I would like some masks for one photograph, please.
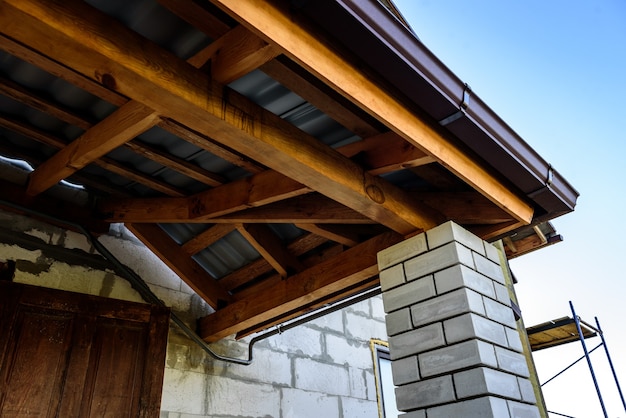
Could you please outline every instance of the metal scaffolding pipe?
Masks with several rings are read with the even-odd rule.
[[[579,318],[576,313],[574,309],[573,303],[571,301],[569,302],[571,310],[576,326],[579,338],[581,342],[583,349],[593,381],[603,412],[605,418],[609,418],[604,404],[599,386],[594,372],[592,363],[586,345],[582,331]]]
[[[599,321],[597,317],[595,317],[595,320],[597,327],[598,332],[601,338],[610,367],[619,393],[621,400],[623,406],[626,413],[626,403],[619,383],[618,378],[609,353],[608,347],[607,347]]]

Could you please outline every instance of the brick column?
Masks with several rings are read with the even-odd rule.
[[[406,412],[401,418],[446,418],[453,417],[476,418],[536,418],[540,417],[525,357],[522,352],[522,345],[513,314],[497,248],[453,223],[449,222],[380,252],[378,259],[392,366],[398,409]]]

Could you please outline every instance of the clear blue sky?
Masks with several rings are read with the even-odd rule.
[[[538,0],[512,1],[394,0],[397,6],[423,43],[537,151],[581,193],[575,212],[551,221],[565,241],[512,261],[511,266],[519,281],[517,291],[527,326],[571,314],[568,302],[572,301],[582,319],[593,324],[595,315],[600,320],[622,388],[626,390],[626,170],[626,0]],[[602,413],[585,361],[544,387],[548,409],[578,418],[601,417]],[[543,382],[583,354],[579,343],[535,353],[540,376]],[[591,355],[610,418],[626,417],[601,347]],[[600,343],[599,338],[587,340],[590,349]]]

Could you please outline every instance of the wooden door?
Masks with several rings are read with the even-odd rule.
[[[99,417],[159,417],[169,320],[169,310],[165,308],[0,281],[0,417],[19,417]]]

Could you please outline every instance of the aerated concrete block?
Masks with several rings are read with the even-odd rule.
[[[483,397],[470,400],[449,404],[427,409],[427,417],[430,418],[505,418],[510,418],[509,412],[506,400],[494,397]]]
[[[423,253],[427,251],[426,238],[425,234],[419,234],[379,252],[377,255],[379,269],[383,270]]]
[[[485,249],[483,244],[483,240],[460,226],[453,222],[450,221],[431,229],[426,232],[428,246],[431,250],[451,242],[457,242],[482,255],[485,255]]]
[[[427,276],[414,281],[402,285],[382,293],[385,312],[391,312],[401,308],[413,305],[421,301],[432,297],[436,295],[433,276]]]
[[[487,258],[499,264],[501,263],[500,252],[500,250],[494,245],[485,241],[483,241],[484,246],[485,250],[485,254]]]
[[[462,288],[425,301],[411,307],[411,314],[414,326],[416,327],[437,321],[448,319],[455,316],[470,312],[473,312],[484,316],[485,314],[482,295],[472,290],[466,288]]]
[[[517,328],[513,329],[514,328],[505,327],[505,331],[507,336],[508,347],[512,350],[519,352],[523,352],[523,349],[521,337]]]
[[[494,347],[499,369],[524,377],[529,377],[529,371],[525,356],[523,354],[500,347]]]
[[[444,329],[447,343],[450,344],[474,338],[481,339],[501,346],[508,347],[508,342],[504,326],[498,323],[481,316],[472,313],[468,313],[451,319],[444,322]]]
[[[472,253],[474,264],[477,271],[498,282],[505,285],[505,281],[504,274],[502,268],[499,263],[497,263],[481,255],[476,253]]]
[[[386,291],[402,284],[405,283],[405,279],[404,270],[403,264],[398,264],[384,270],[380,271],[379,277],[382,291]]]
[[[443,376],[426,380],[395,388],[396,398],[396,402],[398,410],[403,411],[408,411],[414,409],[422,409],[429,406],[454,401],[455,397],[451,376]]]
[[[444,346],[445,342],[442,323],[435,323],[430,325],[423,327],[404,333],[389,337],[390,355],[393,360],[416,354],[438,347]]]
[[[295,385],[296,388],[315,392],[326,393],[330,395],[350,396],[350,389],[348,368],[342,366],[327,364],[305,358],[296,358],[294,363]]]
[[[486,366],[494,368],[498,367],[493,345],[476,339],[448,346],[423,353],[418,356],[419,362],[420,373],[422,377],[426,377],[448,373],[474,366]]]
[[[496,297],[493,280],[463,265],[459,264],[438,272],[434,274],[436,290],[439,295],[462,287],[466,287],[476,291],[481,294],[492,298]]]
[[[472,252],[467,248],[455,242],[453,242],[420,255],[405,262],[404,264],[406,280],[409,281],[431,274],[457,264],[464,264],[472,268],[474,267],[474,261],[472,257]]]
[[[265,415],[260,414],[255,416],[274,416],[289,417],[308,418],[331,417],[339,416],[340,411],[339,398],[335,396],[329,396],[323,393],[315,392],[310,392],[294,389],[284,388],[281,390],[282,394],[279,404],[281,409],[280,414],[274,415],[270,415],[266,411]],[[239,393],[239,401],[241,404],[241,393]]]
[[[509,410],[509,414],[510,418],[540,418],[540,414],[537,406],[533,405],[524,404],[517,402],[511,401],[507,401]]]
[[[533,386],[530,380],[522,377],[517,377],[521,395],[522,397],[522,401],[527,403],[536,404],[536,397]]]
[[[495,300],[508,305],[510,304],[511,299],[508,288],[504,285],[500,283],[493,281],[493,283],[495,291]]]
[[[392,373],[394,385],[398,386],[418,381],[419,379],[419,373],[417,356],[412,356],[392,361]]]
[[[389,313],[385,318],[387,334],[390,337],[400,333],[408,331],[413,329],[410,314],[410,309],[407,308]]]
[[[513,311],[510,305],[505,305],[492,299],[484,298],[484,304],[486,316],[492,320],[512,328],[516,327],[516,324],[514,316]]]
[[[489,368],[480,367],[453,374],[454,382],[458,399],[489,395],[493,395],[514,400],[520,400],[522,399],[516,376]]]

